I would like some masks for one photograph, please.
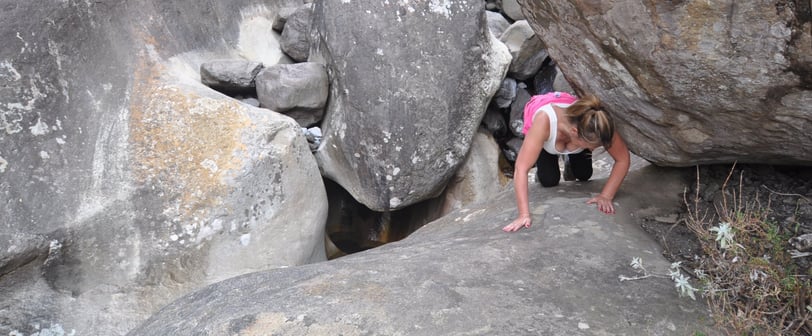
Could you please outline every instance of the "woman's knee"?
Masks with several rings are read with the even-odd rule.
[[[591,157],[591,153],[587,151],[575,155],[571,155],[570,160],[570,167],[574,177],[581,181],[586,181],[590,179],[593,173],[593,170]]]
[[[578,169],[573,168],[573,174],[575,178],[581,181],[588,181],[591,177],[593,173],[593,169],[592,169],[591,165],[589,166],[584,168]]]
[[[560,175],[552,174],[538,174],[537,176],[540,183],[543,187],[553,187],[558,185],[560,181]]]

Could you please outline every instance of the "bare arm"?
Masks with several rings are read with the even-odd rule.
[[[630,167],[630,155],[627,147],[621,136],[616,132],[613,136],[611,146],[606,150],[614,160],[614,163],[608,179],[600,194],[590,200],[586,203],[596,203],[601,211],[610,214],[615,212],[612,202],[621,184],[628,172]]]
[[[531,225],[532,221],[529,208],[528,183],[528,175],[529,171],[535,164],[541,152],[544,142],[549,138],[550,126],[550,122],[546,114],[540,113],[535,118],[533,124],[526,134],[517,158],[514,171],[514,186],[518,212],[518,218],[502,229],[505,231],[512,232]]]

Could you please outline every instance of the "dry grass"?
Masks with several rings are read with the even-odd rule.
[[[742,175],[739,176],[738,190],[728,185],[733,174],[732,168],[722,187],[722,204],[717,203],[715,211],[702,210],[699,201],[699,175],[697,171],[697,193],[691,203],[686,197],[685,202],[689,210],[687,225],[700,241],[704,254],[691,266],[702,271],[696,275],[702,283],[705,296],[708,300],[717,323],[733,335],[812,335],[812,284],[808,275],[796,274],[796,267],[788,251],[788,240],[792,234],[769,220],[771,200],[768,196],[765,204],[758,195],[752,199],[744,199],[742,191]],[[734,244],[722,249],[712,228],[718,229],[723,223],[728,223],[732,230]]]

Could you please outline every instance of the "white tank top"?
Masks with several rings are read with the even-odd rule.
[[[557,129],[557,116],[553,108],[552,104],[548,104],[543,106],[537,110],[533,118],[533,120],[540,110],[546,113],[549,119],[550,123],[550,134],[546,142],[544,142],[543,147],[548,153],[553,154],[559,155],[564,154],[574,154],[582,152],[584,150],[581,148],[571,151],[560,152],[556,149]],[[572,104],[555,104],[557,107],[564,108],[568,107]]]

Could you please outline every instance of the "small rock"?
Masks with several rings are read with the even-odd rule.
[[[789,242],[791,245],[799,251],[804,252],[812,251],[812,234],[803,234],[805,235],[798,236],[790,239]]]
[[[670,224],[674,224],[677,223],[678,219],[678,215],[676,214],[668,214],[670,215],[661,216],[657,216],[653,219],[658,222]]]

